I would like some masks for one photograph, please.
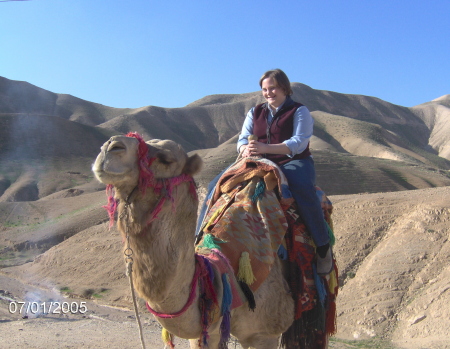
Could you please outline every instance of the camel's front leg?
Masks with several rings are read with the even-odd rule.
[[[191,339],[189,340],[190,348],[193,349],[205,348],[212,349],[217,349],[219,346],[220,336],[210,336],[210,338],[208,340],[208,345],[207,347],[201,346],[199,346],[199,339]]]
[[[208,341],[208,346],[203,346],[203,342],[201,346],[199,346],[199,339],[191,339],[189,340],[190,348],[193,349],[205,348],[210,349],[217,349],[219,348],[220,336],[220,324],[222,319],[221,318],[213,324],[208,328],[208,333],[209,337],[207,343]]]
[[[190,349],[198,349],[199,347],[198,342],[199,344],[199,339],[189,339]]]

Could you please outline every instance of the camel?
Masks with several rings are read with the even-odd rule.
[[[220,347],[220,320],[209,325],[207,344],[199,342],[202,332],[198,284],[191,295],[192,280],[196,271],[196,258],[194,245],[198,200],[194,192],[192,176],[202,169],[202,159],[197,155],[188,156],[179,144],[169,140],[151,140],[145,143],[140,136],[113,136],[102,147],[93,166],[93,171],[97,179],[115,190],[113,204],[117,202],[118,228],[124,238],[128,235],[129,246],[132,250],[133,266],[132,278],[137,292],[156,313],[174,314],[185,308],[184,312],[176,317],[156,317],[162,326],[175,336],[189,340],[191,348],[206,347],[213,349]],[[252,312],[246,304],[231,311],[231,334],[239,341],[243,348],[270,349],[278,348],[279,336],[288,329],[294,320],[295,305],[288,285],[283,275],[281,263],[277,257],[268,277],[254,294],[256,307]],[[215,269],[214,288],[217,294],[218,304],[222,302],[222,280]],[[147,173],[142,173],[142,161],[147,161]],[[160,183],[159,187],[147,186],[149,182]],[[138,156],[143,152],[149,152],[144,158]],[[124,220],[125,213],[129,216]]]

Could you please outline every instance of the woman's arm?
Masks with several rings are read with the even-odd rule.
[[[253,132],[253,116],[254,108],[251,108],[248,112],[244,121],[241,132],[238,139],[237,146],[237,152],[242,153],[245,149],[248,143],[248,138]]]
[[[307,107],[305,106],[301,106],[295,111],[294,117],[293,134],[291,138],[283,142],[288,146],[291,151],[291,156],[302,153],[308,145],[313,134],[313,129],[314,121]]]

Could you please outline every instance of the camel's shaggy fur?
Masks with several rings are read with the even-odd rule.
[[[117,225],[122,235],[128,228],[130,245],[133,251],[133,278],[135,287],[140,296],[145,299],[154,310],[165,313],[173,313],[179,311],[188,300],[191,282],[195,268],[194,245],[198,200],[189,193],[189,183],[182,183],[173,190],[173,203],[169,200],[165,203],[157,219],[147,226],[148,215],[157,204],[159,197],[150,186],[146,191],[135,191],[130,199],[129,213],[130,217],[128,227],[120,217]],[[283,277],[280,263],[277,259],[268,278],[255,293],[256,307],[255,311],[249,311],[247,304],[231,311],[231,332],[245,348],[271,349],[277,347],[279,337],[292,324],[294,317],[294,303],[287,284]],[[137,158],[138,139],[122,136],[115,136],[103,145],[93,167],[97,180],[115,187],[115,198],[119,200],[118,212],[119,218],[124,209],[126,199],[136,186],[139,178],[139,170]],[[154,159],[150,168],[156,178],[170,178],[184,174],[193,175],[201,169],[202,160],[196,155],[188,157],[181,147],[173,141],[152,140],[147,143],[149,156]],[[201,336],[200,313],[197,299],[193,304],[182,316],[171,319],[156,318],[165,328],[178,337],[191,339],[191,348],[199,348],[197,339]],[[209,327],[209,349],[217,348],[220,338],[219,321]],[[215,285],[221,305],[222,287],[220,277],[215,277]]]

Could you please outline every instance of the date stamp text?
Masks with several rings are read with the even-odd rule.
[[[88,310],[85,302],[74,302],[76,301],[68,302],[57,302],[59,301],[51,302],[29,302],[13,301],[9,303],[9,312],[12,314],[18,313],[21,314],[43,314],[41,315],[50,314],[85,314]]]

